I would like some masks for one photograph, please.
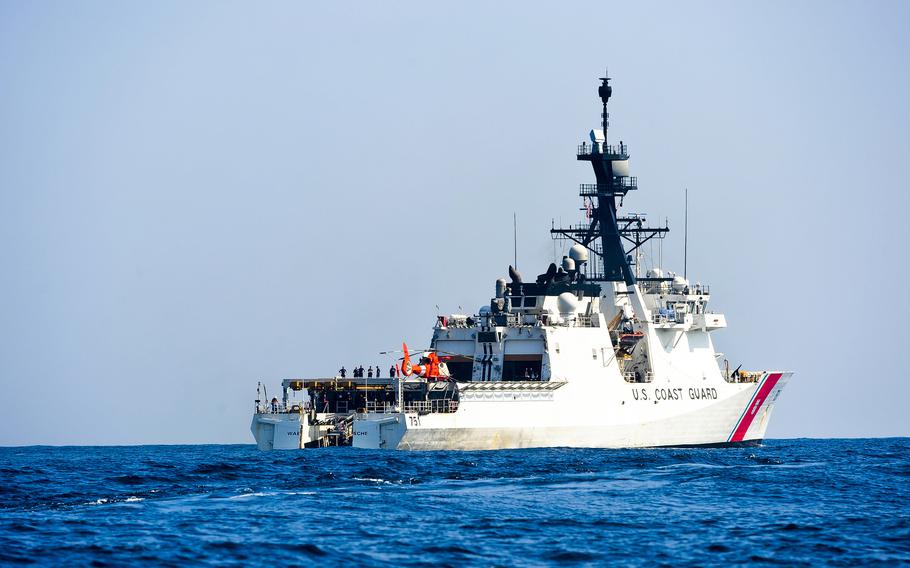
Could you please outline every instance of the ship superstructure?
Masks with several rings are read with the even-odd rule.
[[[308,392],[310,404],[306,413],[258,407],[252,427],[260,448],[281,447],[263,430],[269,422],[286,422],[285,446],[326,445],[328,438],[317,426],[321,423],[337,442],[367,448],[430,449],[487,449],[556,446],[591,447],[636,447],[754,443],[763,439],[774,404],[792,373],[773,371],[747,372],[733,369],[715,348],[712,333],[727,326],[724,315],[709,309],[710,288],[653,265],[642,277],[640,260],[644,244],[667,235],[667,226],[650,227],[643,215],[619,213],[626,195],[638,188],[637,178],[630,175],[628,146],[608,143],[608,102],[613,90],[606,75],[597,90],[603,106],[601,123],[577,149],[577,160],[591,163],[595,181],[579,187],[586,218],[584,224],[551,228],[552,237],[573,243],[559,264],[554,263],[530,281],[510,265],[507,278],[496,279],[494,297],[475,314],[438,316],[429,347],[414,366],[405,351],[405,377],[373,385],[351,384],[337,388],[339,377],[290,384]],[[354,407],[330,405],[325,389],[334,380],[334,399],[354,399]],[[297,419],[300,437],[292,434]]]

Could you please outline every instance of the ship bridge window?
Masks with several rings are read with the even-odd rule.
[[[535,296],[527,296],[524,300],[524,307],[528,308],[530,307],[531,308],[536,307],[537,303],[537,297]]]
[[[526,381],[543,380],[541,375],[542,371],[542,355],[505,355],[503,364],[502,377],[502,381]]]
[[[478,332],[478,336],[477,339],[478,343],[493,343],[498,342],[497,332],[485,332],[481,331],[483,332]]]

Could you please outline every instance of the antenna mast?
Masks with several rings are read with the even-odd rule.
[[[518,268],[517,263],[517,213],[513,211],[513,235],[514,257],[514,265],[516,269]]]
[[[608,102],[612,94],[609,76],[599,77],[598,95],[602,102],[602,134],[598,129],[591,132],[591,144],[584,143],[577,148],[576,160],[591,162],[597,183],[579,185],[579,194],[585,201],[587,223],[563,228],[550,228],[553,238],[567,238],[585,247],[593,253],[588,269],[590,273],[587,280],[594,282],[624,282],[627,288],[634,285],[640,278],[640,260],[635,260],[636,268],[632,270],[633,259],[637,259],[640,252],[639,248],[652,238],[661,238],[670,230],[666,227],[648,227],[644,225],[644,216],[638,214],[620,215],[618,209],[627,193],[638,189],[637,178],[629,175],[628,164],[629,155],[628,146],[621,142],[613,147],[607,143],[606,136],[609,125]]]
[[[684,217],[685,221],[684,230],[684,279],[687,279],[687,246],[688,224],[688,190],[686,187],[685,192],[685,198]]]

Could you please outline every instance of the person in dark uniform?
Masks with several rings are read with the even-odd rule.
[[[376,378],[380,378],[380,367],[377,365],[375,368],[375,374]]]
[[[346,376],[346,372],[347,372],[344,366],[343,365],[339,371],[339,374],[341,378],[345,378]]]
[[[372,366],[368,368],[367,372],[367,376],[368,378],[372,378],[373,376],[373,370]]]
[[[389,370],[389,374],[390,378],[394,378],[396,375],[396,369],[394,365],[392,365]]]

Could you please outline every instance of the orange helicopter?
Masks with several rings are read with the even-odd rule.
[[[415,375],[424,378],[435,380],[445,380],[450,377],[448,370],[445,364],[439,357],[435,351],[428,351],[420,358],[420,364],[414,365],[411,362],[408,349],[403,341],[402,345],[404,356],[401,369],[404,376]]]

